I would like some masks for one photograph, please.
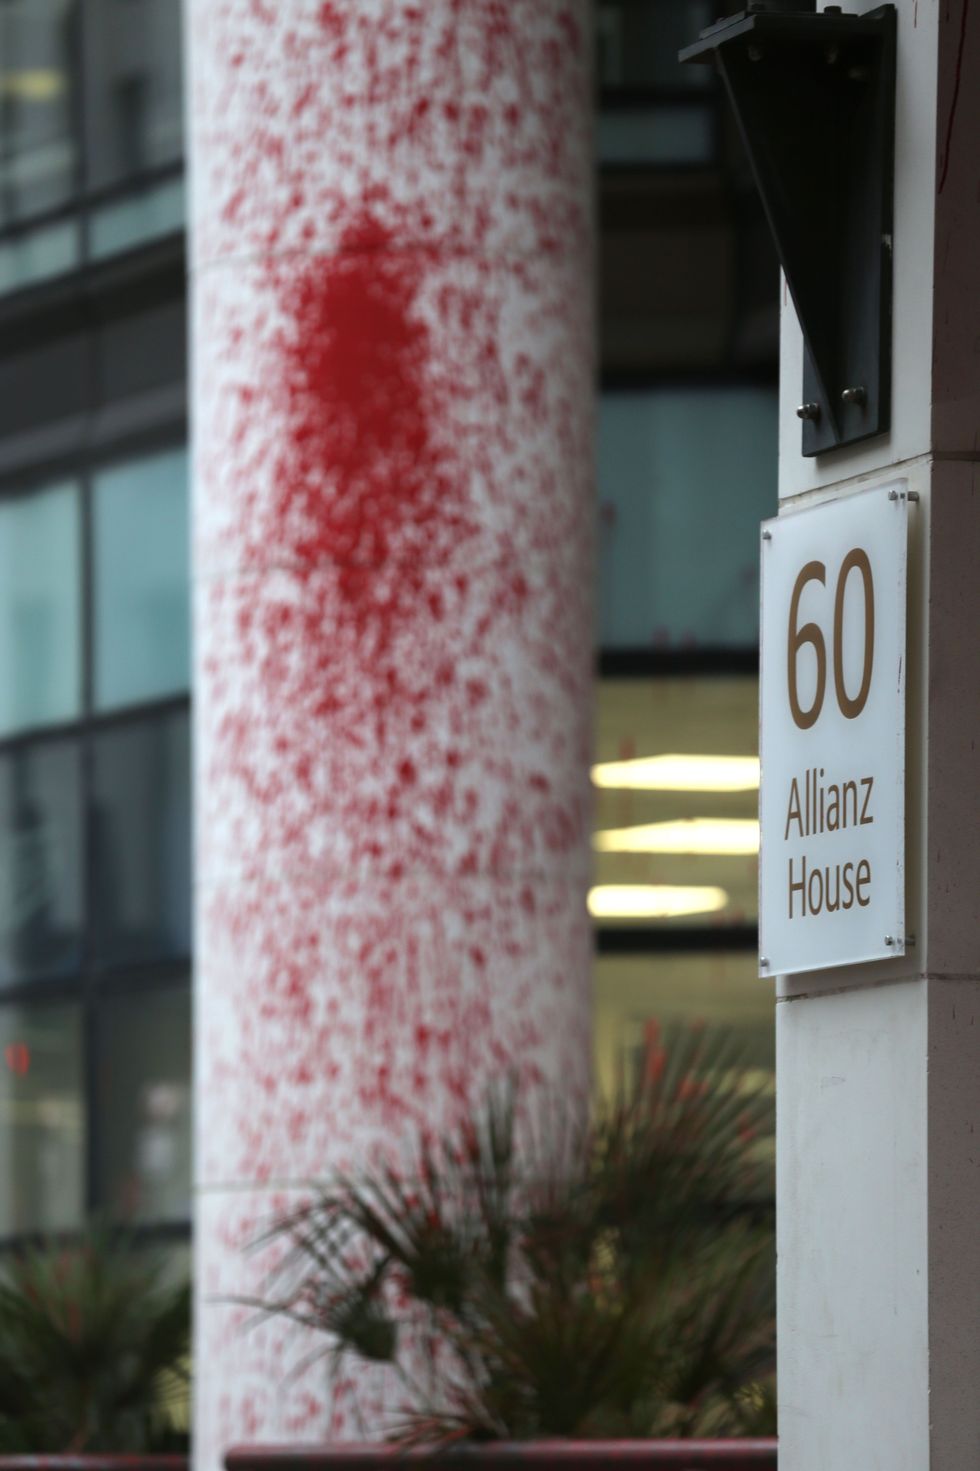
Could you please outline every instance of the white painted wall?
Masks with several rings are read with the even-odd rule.
[[[975,650],[980,619],[980,200],[976,168],[980,135],[980,18],[967,0],[898,0],[892,433],[814,460],[800,456],[801,335],[791,303],[784,304],[781,336],[780,493],[783,512],[903,475],[921,499],[910,509],[907,722],[907,915],[918,942],[903,960],[783,978],[777,983],[777,1139],[780,1471],[976,1471],[980,1463],[980,786],[980,678]]]

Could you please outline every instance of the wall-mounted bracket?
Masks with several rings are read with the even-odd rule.
[[[747,9],[702,31],[699,41],[680,52],[681,62],[715,62],[731,100],[804,335],[804,379],[799,411],[802,422],[802,453],[807,457],[887,431],[890,423],[891,368],[892,222],[896,11],[890,3],[862,15],[843,14],[836,6],[817,14],[814,1],[756,0]]]

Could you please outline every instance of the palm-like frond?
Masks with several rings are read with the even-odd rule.
[[[758,1198],[760,1178],[753,1147],[771,1106],[728,1043],[694,1030],[651,1045],[638,1086],[589,1124],[552,1106],[532,1117],[519,1111],[515,1085],[496,1091],[481,1111],[442,1140],[421,1139],[409,1170],[383,1166],[339,1185],[277,1224],[274,1233],[290,1242],[266,1310],[285,1311],[328,1334],[339,1353],[392,1364],[412,1392],[395,1434],[404,1445],[448,1445],[459,1439],[717,1433],[767,1421],[773,1347],[772,1232],[764,1211],[745,1211]]]
[[[186,1392],[190,1328],[189,1287],[167,1285],[165,1258],[96,1230],[76,1245],[35,1248],[8,1259],[0,1273],[0,1448],[7,1451],[137,1451],[165,1445],[171,1437],[168,1411]]]

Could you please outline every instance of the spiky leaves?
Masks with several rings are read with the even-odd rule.
[[[133,1452],[165,1448],[174,1442],[171,1411],[187,1397],[190,1316],[189,1285],[168,1286],[166,1258],[97,1230],[76,1244],[33,1249],[7,1258],[0,1269],[0,1450],[7,1452]]]
[[[768,1129],[771,1102],[725,1041],[693,1030],[650,1045],[636,1086],[587,1126],[552,1105],[518,1115],[516,1087],[499,1090],[478,1114],[441,1140],[422,1139],[410,1168],[380,1167],[344,1182],[277,1224],[274,1233],[289,1243],[267,1311],[284,1312],[329,1335],[337,1353],[390,1364],[402,1379],[406,1402],[395,1436],[405,1444],[445,1444],[459,1438],[603,1437],[734,1432],[767,1424],[773,1344],[771,1221],[761,1199],[755,1140]]]

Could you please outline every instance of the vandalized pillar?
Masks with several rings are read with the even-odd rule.
[[[980,613],[980,292],[980,197],[977,192],[977,140],[980,135],[980,16],[967,0],[898,0],[891,431],[861,444],[806,459],[801,456],[802,339],[792,305],[784,303],[782,328],[780,510],[764,559],[795,514],[881,486],[908,496],[907,726],[905,793],[876,793],[870,810],[877,820],[905,800],[905,956],[785,976],[777,982],[779,1387],[780,1471],[974,1471],[980,1461],[980,833],[980,688],[976,652]],[[814,606],[834,607],[829,563],[827,588],[816,587]],[[855,760],[845,742],[827,761],[843,769]],[[850,847],[859,856],[873,830],[858,827]],[[824,935],[850,917],[827,913],[819,921]],[[844,694],[857,698],[860,669],[849,671]],[[835,703],[832,675],[828,672],[826,705]],[[844,10],[874,9],[862,0]]]
[[[589,12],[584,0],[187,0],[192,207],[196,814],[196,1459],[212,1471],[229,1443],[377,1435],[384,1427],[382,1390],[356,1410],[342,1383],[331,1400],[323,1361],[286,1382],[291,1367],[315,1345],[281,1322],[249,1331],[246,1311],[215,1299],[258,1291],[268,1258],[241,1249],[305,1182],[359,1166],[376,1147],[442,1124],[514,1068],[527,1084],[585,1093],[590,1055],[590,936],[585,907],[590,726],[592,321]]]

